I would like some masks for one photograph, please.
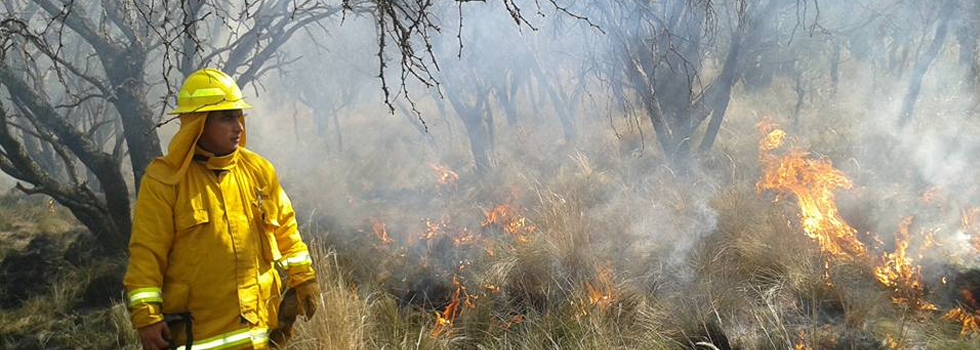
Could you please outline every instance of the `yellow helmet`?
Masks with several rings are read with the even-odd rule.
[[[245,109],[252,108],[249,104],[245,103],[240,89],[234,80],[228,75],[216,69],[207,68],[196,71],[187,77],[178,94],[177,101],[177,108],[168,114],[176,114],[226,110]]]

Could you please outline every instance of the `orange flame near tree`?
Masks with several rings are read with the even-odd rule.
[[[585,281],[585,285],[591,305],[605,306],[611,303],[614,297],[614,291],[615,287],[613,281],[612,267],[607,264],[597,268],[597,273],[593,283],[589,281]]]
[[[429,240],[436,236],[440,231],[441,227],[445,226],[444,222],[435,222],[428,218],[426,218],[425,221],[426,230],[420,234],[420,238],[424,240]]]
[[[806,234],[818,243],[821,251],[835,258],[855,259],[866,255],[866,247],[856,238],[856,230],[845,222],[839,214],[835,199],[835,191],[840,188],[850,189],[852,184],[841,171],[833,167],[831,161],[825,158],[811,159],[806,151],[792,150],[781,156],[770,153],[782,145],[786,136],[785,132],[776,128],[774,124],[763,122],[757,127],[766,136],[759,142],[760,160],[765,174],[757,184],[757,191],[773,190],[780,194],[791,194],[795,196],[800,207],[801,223]]]
[[[930,311],[938,310],[935,305],[924,300],[926,295],[925,289],[921,281],[921,266],[913,265],[912,261],[906,254],[910,240],[909,227],[912,223],[912,217],[905,217],[902,222],[895,239],[895,253],[884,253],[880,265],[874,267],[874,275],[878,281],[893,291],[892,300],[896,303],[910,306],[917,310]]]
[[[435,313],[436,318],[434,326],[430,333],[433,337],[437,337],[442,334],[448,331],[448,329],[452,326],[455,319],[459,314],[461,310],[459,308],[460,301],[459,297],[460,293],[460,289],[458,285],[457,286],[453,293],[449,304],[445,307],[443,311]]]
[[[454,274],[452,280],[454,286],[454,290],[451,295],[450,301],[443,310],[435,312],[436,320],[430,334],[433,338],[448,333],[457,317],[462,313],[461,304],[461,295],[463,296],[462,305],[472,308],[475,306],[470,295],[465,292],[465,288],[457,279]]]
[[[384,221],[375,218],[372,222],[372,230],[379,238],[384,244],[388,244],[393,242],[387,231]]]
[[[782,155],[773,154],[774,150],[781,147],[787,134],[768,121],[758,124],[759,131],[764,135],[759,144],[759,159],[763,169],[762,179],[757,183],[757,191],[773,190],[782,195],[792,194],[796,199],[800,209],[801,224],[805,233],[817,243],[827,259],[823,264],[828,271],[831,263],[835,260],[870,262],[866,246],[856,236],[857,231],[842,219],[836,204],[835,191],[839,189],[851,189],[852,182],[826,158],[811,158],[806,151],[791,149]],[[908,230],[913,220],[909,217],[904,220],[895,239],[896,252],[883,254],[879,265],[873,267],[873,274],[878,281],[893,292],[892,301],[923,311],[936,310],[936,306],[924,300],[926,292],[921,279],[921,266],[915,265],[907,253],[910,237]]]
[[[430,163],[429,166],[432,170],[436,172],[437,176],[437,181],[440,185],[449,186],[455,186],[460,176],[455,172],[447,167],[438,164]]]
[[[960,333],[961,337],[966,335],[980,333],[980,315],[966,311],[959,307],[957,307],[952,309],[942,316],[943,319],[960,323],[962,327]]]
[[[513,209],[509,206],[505,204],[499,204],[491,210],[485,213],[486,218],[480,226],[489,227],[492,225],[498,226],[516,238],[519,242],[524,243],[529,242],[528,234],[535,231],[536,227],[532,224],[523,216],[515,214]]]
[[[457,234],[452,237],[453,244],[458,247],[458,246],[469,245],[476,243],[478,237],[473,234],[469,229],[464,227],[457,231]]]
[[[805,335],[804,331],[800,330],[802,331],[798,331],[797,338],[794,344],[793,349],[794,350],[812,350],[812,348],[806,344],[805,340]]]
[[[964,287],[960,291],[961,299],[965,304],[966,309],[963,307],[955,307],[942,316],[943,319],[957,322],[961,324],[960,336],[965,336],[969,334],[976,334],[980,333],[980,314],[977,313],[978,304],[969,288]],[[968,309],[973,311],[968,311]]]

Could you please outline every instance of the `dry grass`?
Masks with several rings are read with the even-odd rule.
[[[818,250],[791,221],[792,208],[758,199],[751,182],[726,186],[710,199],[711,208],[718,214],[716,229],[695,244],[683,266],[672,266],[662,253],[673,246],[669,240],[642,237],[649,232],[634,232],[641,219],[626,210],[645,204],[657,208],[687,210],[678,193],[668,193],[662,203],[635,197],[602,198],[612,191],[633,191],[607,171],[593,168],[586,156],[578,154],[569,166],[528,194],[526,213],[538,229],[527,243],[515,244],[502,235],[489,244],[505,248],[468,266],[466,287],[480,297],[460,315],[448,333],[432,337],[436,309],[403,304],[377,279],[388,267],[352,268],[346,265],[379,262],[374,260],[342,259],[338,255],[354,256],[396,248],[366,239],[356,245],[338,244],[333,252],[320,249],[317,254],[325,308],[311,322],[301,323],[293,349],[670,349],[705,348],[693,344],[701,342],[729,343],[737,349],[791,348],[800,341],[814,348],[882,348],[885,337],[903,335],[904,347],[951,348],[977,346],[976,340],[956,338],[957,327],[943,327],[938,317],[912,317],[890,304],[886,293],[860,268],[843,265],[830,272],[834,286],[827,286]],[[597,269],[610,265],[615,273],[613,302],[602,305],[590,305],[584,282],[595,282]],[[482,283],[502,286],[500,294],[479,292]],[[669,192],[672,184],[661,184],[655,191]],[[523,322],[507,324],[517,314]]]
[[[841,263],[826,271],[818,248],[801,232],[792,200],[773,203],[771,195],[756,193],[755,182],[759,175],[754,124],[761,117],[756,110],[779,110],[779,95],[736,99],[714,152],[704,158],[695,174],[678,174],[664,167],[652,146],[639,141],[639,129],[617,125],[616,135],[606,127],[596,126],[597,133],[584,135],[575,149],[538,142],[524,134],[499,136],[501,165],[482,178],[462,171],[459,185],[451,191],[436,190],[435,184],[406,182],[404,178],[426,178],[425,165],[408,161],[388,163],[369,162],[355,174],[355,179],[375,173],[396,174],[397,182],[425,200],[405,207],[394,197],[372,201],[373,212],[355,204],[331,207],[338,213],[317,221],[319,243],[332,249],[318,258],[327,312],[300,326],[303,332],[294,349],[321,349],[708,349],[697,342],[710,342],[742,349],[792,349],[795,344],[813,349],[886,349],[891,338],[899,349],[977,348],[980,344],[975,337],[960,338],[957,325],[941,320],[937,313],[915,314],[891,303],[888,292],[875,282],[864,265]],[[445,299],[426,306],[401,301],[403,287],[423,275],[403,265],[417,266],[427,255],[437,283],[448,284],[455,269],[435,263],[437,256],[454,254],[452,245],[416,249],[421,219],[445,217],[492,238],[480,244],[494,247],[495,255],[461,254],[469,263],[460,275],[468,292],[478,296],[472,307],[465,307],[449,332],[434,337],[430,333]],[[841,104],[806,113],[795,144],[832,159],[859,181],[874,178],[857,158],[861,112]],[[481,213],[499,202],[518,206],[537,229],[524,244],[478,224]],[[590,305],[586,284],[595,282],[599,270],[609,267],[613,273],[614,296],[609,304]],[[379,244],[364,218],[382,218],[397,237],[393,244]],[[877,225],[860,221],[879,213],[865,202],[855,202],[845,215],[863,229]],[[308,192],[355,197],[364,192],[339,180]],[[319,177],[346,180],[350,175],[334,168]],[[453,162],[463,158],[452,154],[443,158],[451,168],[466,168]],[[492,294],[480,288],[487,283],[501,288]],[[912,193],[895,200],[910,201],[917,195]],[[323,208],[315,197],[308,204]],[[521,323],[507,323],[520,314]]]
[[[664,164],[650,137],[651,131],[628,126],[632,121],[614,120],[615,132],[603,120],[579,127],[585,131],[574,145],[553,142],[550,136],[529,128],[498,136],[497,165],[488,175],[469,172],[465,147],[406,141],[397,127],[371,128],[376,122],[361,118],[352,121],[345,139],[383,146],[384,151],[368,147],[349,147],[345,152],[326,156],[328,166],[305,165],[302,179],[280,170],[312,242],[322,293],[322,308],[311,321],[300,321],[290,349],[710,349],[706,344],[742,349],[792,349],[796,344],[812,349],[885,349],[890,338],[902,349],[980,349],[978,337],[959,337],[959,326],[940,319],[937,313],[911,313],[891,303],[888,292],[875,282],[865,265],[841,263],[826,270],[818,248],[801,232],[793,201],[774,202],[771,194],[756,194],[755,183],[759,176],[754,125],[761,111],[784,113],[791,98],[776,93],[759,96],[738,92],[715,149],[687,173],[674,171]],[[89,349],[134,348],[135,339],[122,304],[101,310],[74,310],[74,301],[98,267],[76,267],[66,271],[51,288],[16,309],[0,311],[0,348],[21,349],[46,348]],[[877,177],[855,154],[889,153],[860,147],[858,118],[864,113],[859,103],[846,101],[805,115],[796,143],[832,160],[861,183]],[[916,189],[877,189],[859,188],[845,215],[864,230],[888,225],[880,215],[916,198]],[[486,213],[499,204],[508,204],[534,228],[521,241],[498,226],[481,225]],[[445,309],[454,275],[472,298],[446,332],[433,335],[436,313]],[[44,218],[38,206],[0,203],[0,231],[11,232],[10,217]],[[439,186],[424,158],[460,171],[459,182],[451,186]],[[426,220],[448,222],[434,239],[420,239]],[[464,229],[480,237],[471,245],[454,245],[452,238]],[[371,228],[382,220],[393,242],[383,243]],[[589,286],[609,292],[605,301],[590,301]],[[58,222],[45,227],[26,231],[58,231]],[[902,183],[912,176],[901,172],[892,181]],[[430,295],[410,294],[429,287]],[[441,138],[439,124],[433,123],[434,134]],[[302,154],[305,163],[317,155]],[[459,135],[438,139],[459,141]],[[540,130],[558,130],[545,124]],[[291,169],[287,160],[280,168]]]
[[[76,306],[81,296],[83,286],[87,286],[90,278],[106,267],[97,265],[69,269],[61,274],[49,289],[48,293],[34,296],[19,307],[14,309],[0,310],[0,349],[138,349],[135,332],[132,328],[124,303],[114,303],[111,307],[102,309],[80,309]]]

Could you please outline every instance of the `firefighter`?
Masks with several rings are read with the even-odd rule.
[[[168,152],[151,163],[142,179],[135,206],[128,267],[124,279],[132,322],[145,350],[190,348],[194,350],[277,348],[282,345],[270,340],[270,336],[279,341],[289,330],[278,329],[279,319],[297,315],[277,315],[284,288],[277,265],[283,271],[296,307],[283,308],[310,318],[316,310],[319,293],[310,255],[298,232],[295,213],[269,161],[246,148],[245,110],[252,107],[243,100],[241,90],[230,76],[216,69],[202,69],[187,77],[177,96],[177,108],[170,113],[179,115],[180,128],[169,144]]]

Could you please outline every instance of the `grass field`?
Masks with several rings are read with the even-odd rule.
[[[764,110],[778,124],[789,107],[765,93],[735,99],[716,148],[683,173],[666,165],[649,138],[652,132],[630,120],[596,121],[574,146],[557,141],[536,128],[498,134],[497,167],[479,176],[468,169],[464,147],[439,153],[411,147],[395,148],[380,157],[377,149],[353,147],[303,175],[291,175],[291,160],[283,160],[279,170],[300,214],[304,235],[311,243],[322,290],[322,307],[312,320],[300,322],[291,349],[978,349],[980,339],[959,320],[942,316],[967,301],[957,288],[971,288],[970,274],[979,254],[962,238],[973,233],[960,214],[969,213],[971,187],[939,189],[942,205],[922,203],[923,194],[933,187],[903,169],[914,166],[901,147],[868,147],[860,118],[865,109],[844,107],[858,102],[815,108],[803,117],[803,130],[790,130],[782,155],[791,147],[812,151],[802,159],[828,161],[854,184],[851,189],[833,187],[841,218],[853,229],[867,253],[847,259],[827,252],[802,219],[797,194],[757,188],[765,167],[760,163],[758,123]],[[0,198],[0,257],[23,256],[44,258],[26,296],[0,309],[0,349],[136,349],[135,339],[120,294],[98,288],[116,285],[124,260],[80,254],[71,245],[84,235],[66,212],[39,198],[26,199],[14,193]],[[875,273],[902,244],[894,235],[905,216],[915,216],[904,258],[891,261],[911,263],[903,281],[887,285]],[[380,128],[347,139],[383,140],[405,130]],[[937,307],[933,312],[895,298],[912,295]],[[926,238],[935,226],[940,228],[932,245]]]

